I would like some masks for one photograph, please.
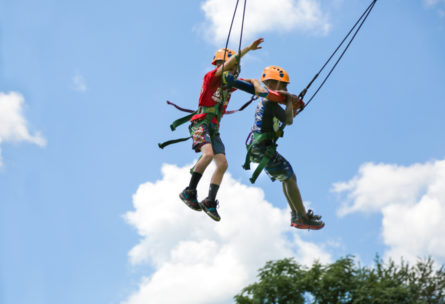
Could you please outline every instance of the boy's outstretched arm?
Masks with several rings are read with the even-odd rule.
[[[263,96],[268,93],[268,90],[261,86],[261,83],[256,79],[244,79],[244,81],[251,83],[254,87],[255,91],[255,95],[260,96],[258,95],[263,94]]]
[[[223,65],[219,66],[218,70],[216,71],[215,76],[221,76],[222,71],[224,66],[224,70],[230,70],[236,65],[238,60],[242,57],[248,52],[252,50],[257,50],[262,48],[263,47],[259,46],[265,40],[262,38],[260,38],[256,40],[250,45],[241,50],[241,54],[237,54],[228,59]]]

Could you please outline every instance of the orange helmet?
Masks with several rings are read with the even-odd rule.
[[[214,57],[213,56],[212,64],[215,65],[215,62],[219,60],[223,60],[225,61],[229,58],[236,54],[236,52],[230,49],[220,48],[222,49],[217,50]]]
[[[264,70],[261,76],[261,81],[263,82],[270,79],[273,80],[281,81],[282,82],[289,83],[289,76],[287,72],[282,68],[277,66],[269,66],[264,69]]]

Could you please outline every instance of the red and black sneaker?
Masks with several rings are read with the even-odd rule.
[[[196,189],[190,189],[187,187],[181,192],[179,196],[180,198],[187,206],[196,211],[200,211],[202,210],[197,199],[197,193]]]
[[[291,223],[291,227],[292,226],[296,228],[301,229],[318,230],[321,229],[325,226],[325,222],[321,221],[321,216],[319,215],[315,215],[312,210],[309,209],[306,214],[305,216],[296,213],[292,213]]]
[[[199,204],[202,209],[208,215],[214,220],[216,221],[220,221],[221,218],[220,217],[216,209],[218,208],[219,202],[216,200],[212,200],[208,198],[207,198],[200,202]]]

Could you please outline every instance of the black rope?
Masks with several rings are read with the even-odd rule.
[[[324,69],[344,43],[357,26],[359,25],[352,36],[345,48],[327,75],[317,89],[309,99],[304,108],[299,111],[299,113],[305,108],[306,108],[309,104],[314,98],[330,76],[346,52],[363,25],[373,8],[377,0],[373,0],[372,2],[363,13],[339,45],[324,64],[317,74],[313,78],[303,91],[299,94],[300,100],[304,97],[307,91],[312,84],[318,77],[319,75]]]
[[[241,54],[241,49],[243,32],[245,15],[246,8],[246,4],[247,0],[244,0],[244,4],[243,11],[241,26],[240,38],[239,43],[238,52],[237,56],[238,56],[237,64],[237,68],[240,68]],[[230,26],[228,35],[225,46],[223,58],[224,59],[226,58],[227,49],[230,38],[231,33],[239,2],[239,0],[237,0],[236,4],[232,18],[231,24]],[[224,70],[225,60],[224,60],[222,66],[221,80],[221,84],[223,84],[224,80]],[[221,89],[222,100],[224,101],[225,97],[224,96],[224,91],[225,90]]]
[[[239,2],[239,0],[237,0],[236,4],[232,18],[229,30],[228,37],[227,37],[225,46],[224,51],[222,68],[221,81],[222,84],[223,82],[224,68],[226,55],[227,51],[228,44],[229,42],[232,29],[234,21],[236,15],[237,9]],[[223,91],[222,94],[223,95]],[[223,97],[225,96],[221,96]],[[223,99],[224,101],[224,98]]]
[[[243,35],[244,21],[245,17],[246,5],[247,0],[244,0],[244,4],[243,11],[241,27],[240,38],[239,42],[238,55],[239,57],[237,63],[237,68],[240,69],[241,53],[242,39]]]

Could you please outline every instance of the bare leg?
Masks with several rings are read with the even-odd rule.
[[[216,169],[212,176],[211,181],[212,184],[220,185],[222,181],[225,172],[228,167],[228,164],[225,155],[221,153],[214,155],[215,165],[216,163]]]
[[[214,157],[212,145],[209,143],[205,143],[201,148],[202,155],[201,157],[195,165],[193,171],[196,172],[203,174],[203,173]]]
[[[282,182],[282,186],[283,192],[284,193],[287,200],[289,206],[293,212],[297,212],[296,208],[295,208],[291,202],[290,196],[289,195],[285,186],[285,182]]]
[[[287,200],[288,198],[289,205],[294,206],[298,213],[302,215],[306,215],[306,211],[302,201],[301,195],[298,187],[296,181],[296,177],[294,174],[291,178],[284,182],[283,183],[283,187]]]

